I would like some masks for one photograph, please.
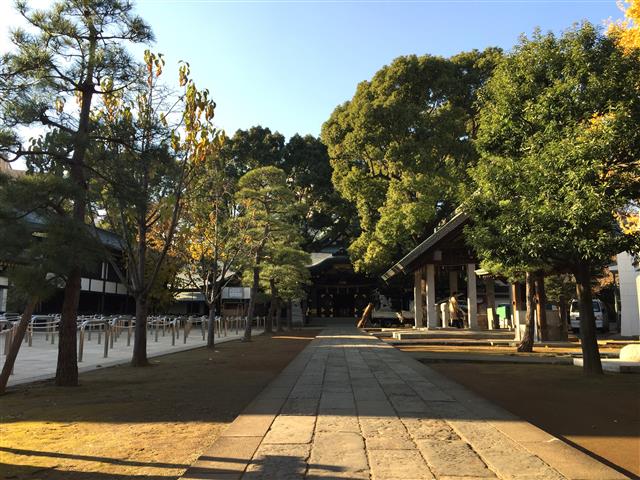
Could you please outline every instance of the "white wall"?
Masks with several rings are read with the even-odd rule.
[[[633,266],[633,257],[625,252],[618,255],[617,259],[620,289],[621,313],[621,336],[636,336],[640,335],[640,269]]]
[[[7,299],[8,289],[2,287],[7,287],[8,285],[8,278],[0,276],[0,312],[5,312],[7,307]]]

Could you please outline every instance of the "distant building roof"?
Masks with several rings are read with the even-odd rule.
[[[311,262],[306,266],[310,267],[314,267],[321,264],[322,263],[333,256],[333,254],[328,252],[313,252],[309,254],[311,259]]]

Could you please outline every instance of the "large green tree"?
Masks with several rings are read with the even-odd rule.
[[[615,254],[625,250],[638,251],[640,244],[639,234],[621,232],[615,215],[640,196],[640,167],[638,156],[640,149],[640,88],[640,57],[637,53],[625,56],[615,43],[589,23],[569,29],[560,36],[535,32],[531,38],[524,37],[500,65],[481,93],[480,125],[477,144],[482,154],[482,160],[472,172],[473,181],[465,201],[465,208],[472,213],[475,223],[470,232],[471,242],[486,261],[507,266],[517,264],[530,271],[545,268],[558,272],[570,272],[576,278],[585,373],[602,373],[595,331],[591,285],[592,275],[602,269]]]
[[[146,42],[152,39],[151,31],[144,21],[133,13],[133,4],[128,0],[62,0],[54,2],[48,10],[31,10],[26,1],[19,0],[15,6],[27,23],[27,29],[14,29],[11,34],[13,48],[2,59],[0,70],[0,107],[3,123],[0,138],[2,149],[11,160],[27,156],[33,169],[69,176],[77,188],[66,207],[68,215],[78,222],[86,221],[88,195],[87,186],[91,173],[87,168],[85,159],[87,151],[95,140],[92,127],[92,116],[95,98],[110,92],[128,88],[137,78],[139,69],[126,50],[126,44]],[[81,266],[73,255],[67,258],[73,267],[66,279],[59,344],[56,385],[77,386],[78,379],[76,346],[76,321],[81,282]],[[17,126],[40,127],[48,131],[47,137],[26,147],[17,134]]]
[[[475,162],[476,154],[472,141],[477,131],[475,101],[477,89],[486,81],[500,56],[500,50],[489,49],[483,52],[474,51],[460,54],[448,59],[426,55],[400,57],[377,72],[371,80],[359,83],[353,99],[337,107],[322,129],[322,140],[327,145],[333,169],[333,182],[338,192],[356,207],[361,231],[349,248],[356,270],[377,272],[412,248],[432,230],[438,220],[452,212],[455,203],[454,198],[460,183],[466,181],[466,168]]]
[[[226,139],[220,153],[221,160],[225,165],[224,169],[228,176],[238,178],[249,170],[265,166],[272,166],[280,168],[286,173],[287,181],[301,207],[296,220],[299,224],[302,236],[302,246],[308,250],[316,250],[333,243],[349,239],[357,229],[357,217],[351,204],[345,201],[336,191],[331,180],[332,171],[326,146],[317,138],[311,135],[303,136],[296,134],[287,141],[283,135],[261,126],[255,126],[247,130],[239,130],[230,138]]]
[[[295,219],[298,207],[293,192],[287,183],[287,178],[284,171],[274,166],[267,166],[251,170],[240,178],[236,198],[241,208],[240,219],[247,224],[246,234],[249,254],[245,259],[245,266],[251,285],[251,295],[248,314],[248,319],[244,340],[251,341],[251,323],[254,318],[255,302],[260,286],[261,270],[266,262],[273,268],[291,261],[287,258],[300,257],[294,252],[298,251],[299,234]],[[267,330],[271,330],[271,325],[267,325]],[[267,277],[274,278],[273,274]],[[274,281],[273,286],[278,287]]]
[[[267,127],[255,126],[245,130],[237,130],[233,136],[225,142],[221,154],[226,164],[227,171],[238,178],[252,169],[267,166],[282,167],[283,161],[283,153],[285,145],[285,137],[278,132],[273,132]]]
[[[283,169],[287,172],[289,182],[300,205],[300,214],[298,219],[302,237],[303,247],[310,252],[335,243],[349,240],[357,232],[357,216],[354,207],[341,197],[335,189],[331,179],[332,171],[326,146],[317,138],[311,135],[302,136],[297,134],[289,139],[283,151]]]
[[[309,282],[310,274],[307,266],[310,260],[309,254],[303,251],[295,241],[296,236],[293,232],[287,236],[286,243],[277,241],[269,242],[266,246],[260,270],[260,285],[264,291],[269,293],[270,301],[270,306],[265,326],[266,332],[272,332],[275,323],[277,330],[281,331],[283,326],[280,316],[282,301],[287,302],[287,309],[291,308],[289,301],[301,298],[304,294],[304,288]]]

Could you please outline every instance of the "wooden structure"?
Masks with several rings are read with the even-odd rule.
[[[481,303],[485,304],[486,313],[478,314],[478,273],[477,266],[478,260],[474,251],[467,246],[464,237],[464,228],[471,220],[465,213],[459,212],[393,266],[382,277],[387,281],[399,274],[412,274],[414,278],[414,315],[416,328],[425,327],[430,329],[449,326],[449,313],[445,300],[455,293],[460,294],[463,289],[466,293],[466,303],[468,329],[495,328],[495,286],[493,278],[487,277],[482,281],[485,297]],[[440,305],[437,304],[440,293]]]
[[[308,268],[311,276],[311,281],[306,302],[308,308],[309,316],[327,318],[353,318],[354,322],[361,317],[366,307],[372,300],[373,293],[377,285],[378,280],[355,272],[347,253],[343,248],[336,248],[325,251],[311,253],[311,263]]]

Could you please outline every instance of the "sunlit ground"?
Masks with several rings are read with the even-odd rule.
[[[220,433],[279,371],[308,344],[316,331],[295,331],[271,338],[265,336],[255,337],[251,343],[232,342],[220,345],[214,353],[200,349],[154,359],[152,367],[139,369],[123,366],[83,374],[80,387],[62,389],[45,384],[15,390],[0,399],[0,474],[7,478],[26,478],[78,480],[85,479],[177,478],[217,437]]]
[[[570,365],[494,363],[473,363],[473,355],[516,356],[557,356],[576,355],[580,353],[579,345],[574,348],[559,347],[535,348],[532,354],[515,354],[515,347],[419,345],[409,345],[400,347],[404,351],[415,353],[426,352],[445,359],[447,354],[467,355],[469,362],[427,362],[429,366],[528,421],[588,452],[603,462],[623,468],[629,474],[640,475],[640,383],[640,374],[608,374],[602,377],[593,378],[584,376],[581,368]],[[616,355],[620,349],[600,346],[602,354]]]

